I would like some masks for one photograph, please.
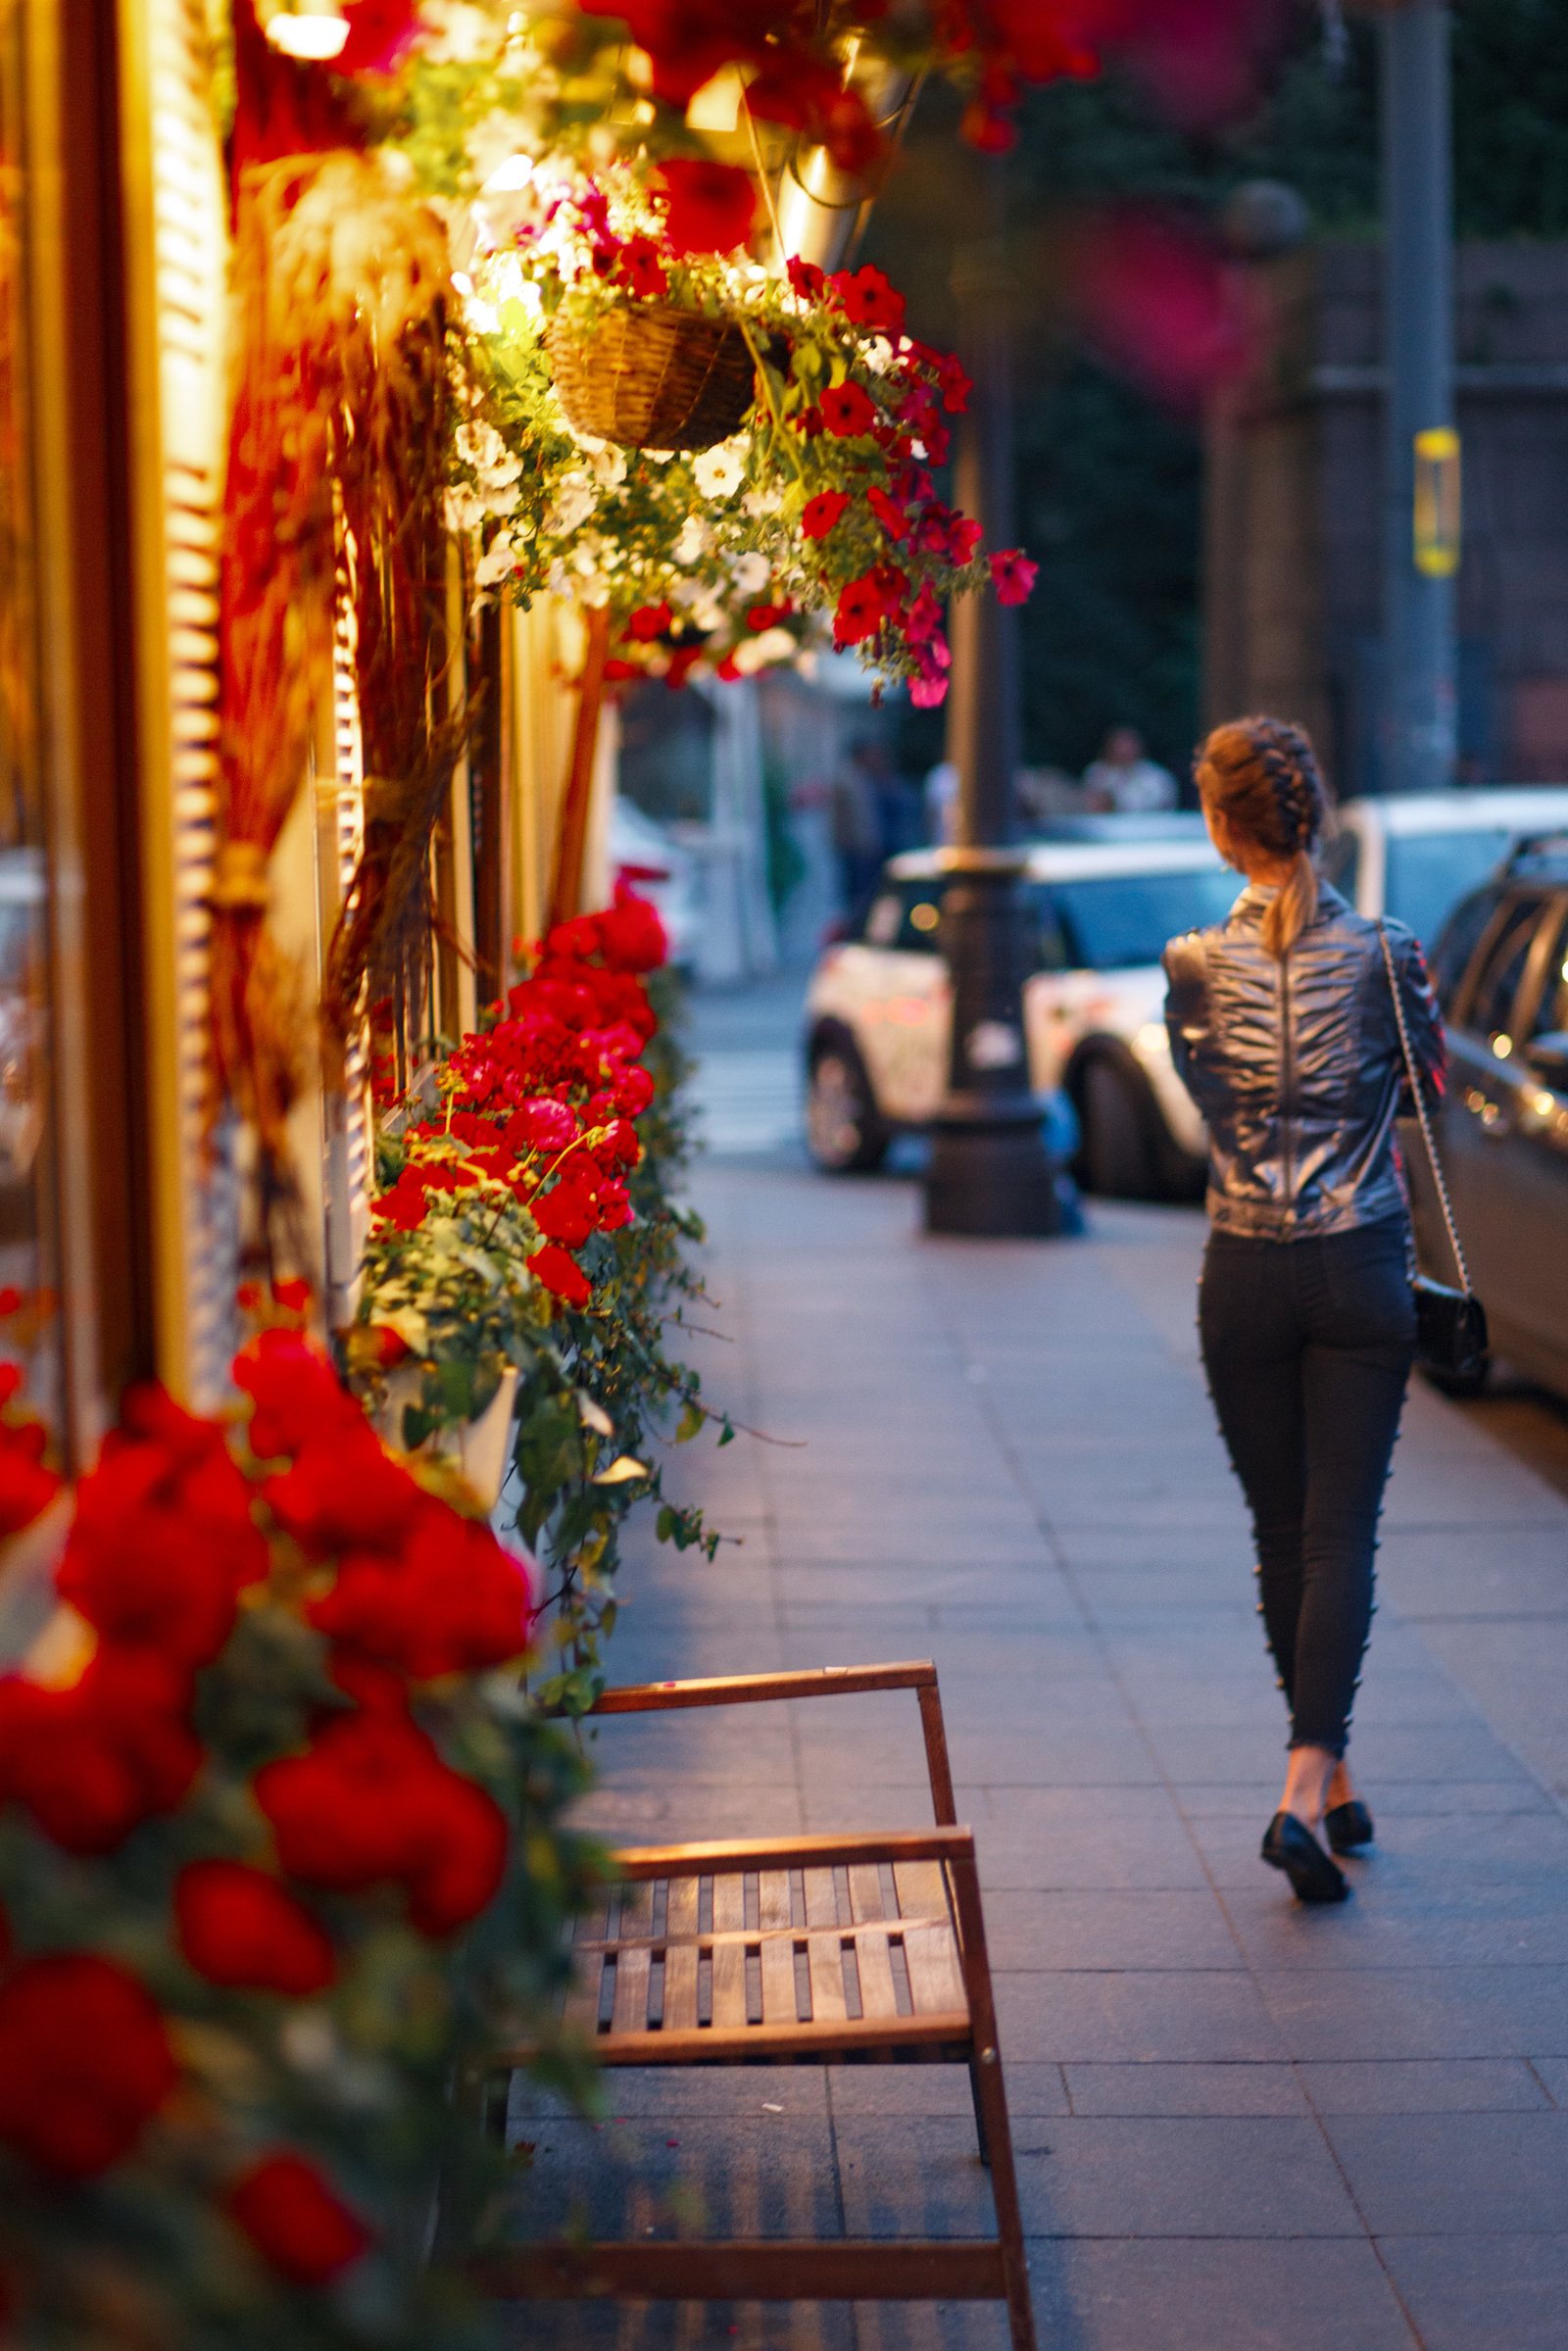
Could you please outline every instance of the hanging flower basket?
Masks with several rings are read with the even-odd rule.
[[[624,446],[696,453],[730,438],[755,401],[754,363],[744,335],[735,323],[664,305],[641,303],[605,312],[589,323],[557,319],[545,337],[561,406],[575,431]]]

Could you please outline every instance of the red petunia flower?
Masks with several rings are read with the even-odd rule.
[[[651,174],[657,191],[662,192],[667,207],[665,235],[672,251],[679,256],[691,253],[728,253],[745,244],[750,235],[759,199],[751,175],[739,168],[705,159],[666,160]]]
[[[873,485],[866,491],[867,501],[877,518],[889,535],[898,542],[907,536],[910,526],[908,516],[880,487]]]
[[[659,299],[667,292],[667,276],[658,258],[658,249],[652,237],[637,235],[628,239],[621,249],[618,258],[619,274],[633,295],[640,299]]]
[[[354,2213],[327,2187],[315,2168],[296,2155],[280,2153],[266,2158],[245,2175],[230,2191],[227,2204],[232,2217],[269,2265],[293,2283],[305,2287],[320,2287],[368,2250],[371,2236]]]
[[[93,2178],[129,2152],[175,2084],[177,2070],[160,2013],[144,1987],[121,1966],[91,1953],[51,1954],[24,1961],[0,1988],[0,2137],[38,2168],[64,2180]]]
[[[823,423],[827,431],[838,437],[859,437],[865,435],[878,420],[878,410],[859,384],[848,381],[824,391],[819,402]]]
[[[345,0],[343,13],[349,24],[348,39],[331,63],[331,71],[347,75],[372,74],[380,76],[395,74],[416,42],[421,28],[416,0]]]
[[[1005,606],[1017,606],[1026,602],[1036,582],[1039,566],[1037,563],[1026,558],[1021,549],[996,551],[989,556],[989,566],[999,602]]]
[[[884,598],[873,577],[869,573],[851,582],[842,590],[834,615],[834,642],[841,647],[858,643],[875,634],[884,617]]]
[[[174,1883],[173,1901],[176,1941],[191,1969],[213,1984],[239,1988],[271,1990],[301,1998],[325,1987],[335,1979],[336,1965],[331,1942],[318,1921],[275,1878],[262,1870],[233,1860],[208,1859],[187,1864]]]
[[[787,260],[787,274],[792,291],[802,300],[816,302],[823,298],[827,280],[821,267],[793,256]]]
[[[803,511],[801,524],[803,535],[811,540],[821,540],[832,531],[852,503],[850,494],[838,491],[823,491],[808,500]]]
[[[839,271],[829,281],[843,310],[852,322],[877,328],[890,335],[897,335],[903,329],[906,308],[905,297],[895,289],[882,271],[866,264],[857,272]]]
[[[749,631],[760,634],[778,624],[793,608],[788,602],[782,604],[759,603],[747,609],[746,623]]]
[[[640,607],[632,612],[627,622],[627,634],[640,642],[650,642],[658,638],[669,628],[672,618],[672,609],[666,600],[657,604]]]

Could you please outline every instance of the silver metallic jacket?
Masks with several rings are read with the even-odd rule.
[[[1406,1081],[1397,1026],[1376,923],[1352,910],[1332,886],[1320,885],[1316,915],[1279,961],[1264,949],[1259,932],[1273,891],[1249,884],[1224,922],[1172,940],[1165,952],[1167,1025],[1174,1063],[1207,1123],[1212,1151],[1207,1205],[1215,1229],[1261,1239],[1284,1240],[1348,1231],[1407,1213],[1394,1126]],[[1386,922],[1411,1042],[1429,1103],[1442,1094],[1446,1057],[1442,1021],[1428,984],[1420,944],[1404,924]]]

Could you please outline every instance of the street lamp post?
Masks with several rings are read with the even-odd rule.
[[[952,987],[952,1044],[947,1093],[934,1118],[925,1195],[925,1226],[933,1233],[1027,1237],[1056,1235],[1077,1222],[1072,1190],[1045,1147],[1042,1104],[1031,1089],[1021,992],[1031,964],[1031,930],[1018,882],[1026,860],[1014,845],[1014,779],[1019,748],[1018,616],[988,591],[956,600],[953,620],[953,680],[947,752],[958,774],[956,838],[939,856],[950,878],[942,902],[941,940]],[[961,255],[953,279],[960,310],[962,357],[974,382],[969,409],[960,425],[956,504],[982,524],[992,548],[1013,544],[1012,441],[1009,312],[1011,285],[1001,234]],[[1000,187],[993,185],[993,221],[1000,228]]]
[[[1406,0],[1387,13],[1382,24],[1382,142],[1385,225],[1384,318],[1386,361],[1384,590],[1384,783],[1389,790],[1432,790],[1452,783],[1457,738],[1455,578],[1459,557],[1459,442],[1454,426],[1449,32],[1446,0]]]

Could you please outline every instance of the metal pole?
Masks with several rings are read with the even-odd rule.
[[[935,1117],[925,1194],[925,1227],[934,1233],[1027,1237],[1057,1234],[1073,1220],[1072,1195],[1044,1148],[1041,1104],[1030,1084],[1021,992],[1031,964],[1031,927],[1019,886],[1024,857],[1014,847],[1013,792],[1019,746],[1017,616],[989,590],[957,600],[953,614],[953,684],[947,750],[960,776],[955,844],[940,856],[952,877],[943,899],[941,938],[951,977],[953,1025],[948,1092]],[[993,237],[961,254],[953,278],[961,316],[960,346],[975,386],[960,428],[956,504],[982,524],[990,548],[1013,544],[1010,280],[1002,237],[1000,165],[989,166]]]
[[[1383,783],[1388,790],[1433,790],[1452,783],[1456,756],[1457,675],[1454,576],[1458,560],[1458,444],[1453,428],[1453,298],[1449,25],[1446,0],[1403,0],[1382,23],[1382,147],[1385,228],[1384,322],[1388,388],[1385,415],[1384,657]]]

